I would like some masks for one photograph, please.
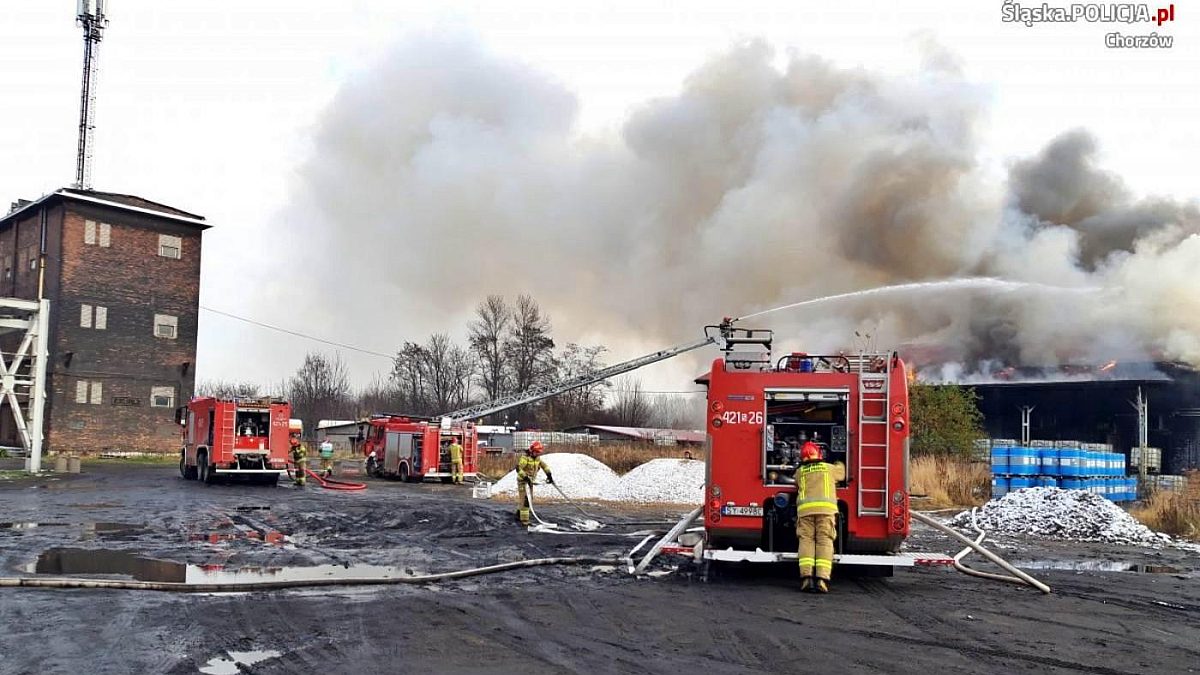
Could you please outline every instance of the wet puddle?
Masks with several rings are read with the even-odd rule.
[[[51,528],[74,527],[80,529],[82,538],[86,540],[98,537],[108,537],[117,538],[138,536],[149,531],[144,525],[126,523],[108,522],[65,523],[61,522],[0,522],[0,531],[7,530],[30,530],[42,528]]]
[[[209,675],[236,675],[245,671],[240,666],[251,666],[260,662],[281,656],[280,652],[272,650],[261,650],[257,651],[228,651],[228,658],[222,657],[215,657],[209,660],[207,664],[199,669],[199,672]]]
[[[417,573],[409,568],[391,566],[362,565],[322,565],[299,567],[251,567],[227,568],[221,565],[193,565],[148,557],[127,551],[66,548],[53,548],[42,553],[35,563],[26,566],[24,570],[29,573],[67,576],[84,575],[117,575],[141,581],[199,584],[247,584],[269,581],[347,580],[373,578],[401,578],[413,576]]]
[[[1118,572],[1126,572],[1152,574],[1165,574],[1188,575],[1194,574],[1196,570],[1164,565],[1157,565],[1110,561],[1086,560],[1038,560],[1012,563],[1019,569]]]

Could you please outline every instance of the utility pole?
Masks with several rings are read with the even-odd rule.
[[[76,22],[83,28],[84,44],[84,53],[76,173],[74,188],[88,190],[92,189],[92,164],[95,122],[96,92],[98,72],[98,48],[108,21],[105,10],[110,0],[78,0]]]
[[[1138,467],[1139,481],[1139,486],[1144,491],[1146,479],[1148,459],[1148,432],[1149,416],[1148,399],[1143,395],[1142,388],[1138,387],[1136,401],[1129,401],[1130,405],[1136,410],[1138,419],[1138,439],[1140,459]]]

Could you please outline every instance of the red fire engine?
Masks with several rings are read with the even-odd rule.
[[[367,461],[367,471],[373,475],[398,478],[403,481],[419,481],[431,478],[441,478],[445,483],[452,479],[448,446],[455,440],[463,447],[463,476],[477,476],[478,444],[475,424],[467,421],[447,419],[440,424],[428,419],[391,415],[379,415],[364,421],[365,433],[361,446]]]
[[[257,483],[275,484],[279,476],[285,473],[288,452],[290,405],[285,401],[270,399],[221,399],[210,397],[197,397],[176,411],[176,421],[183,426],[179,469],[184,478],[212,483],[225,476],[245,476]]]
[[[725,328],[724,357],[714,360],[710,373],[697,381],[708,385],[707,425],[710,442],[707,469],[703,556],[706,560],[768,562],[796,559],[795,501],[799,448],[805,439],[816,441],[825,452],[826,462],[842,464],[846,473],[836,488],[840,514],[836,561],[842,564],[912,565],[914,561],[895,555],[910,529],[907,477],[909,424],[907,380],[904,364],[895,353],[816,355],[794,353],[771,362],[772,331]]]

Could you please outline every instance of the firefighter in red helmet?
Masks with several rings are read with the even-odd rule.
[[[539,469],[545,472],[547,483],[553,484],[553,478],[549,468],[546,463],[541,457],[544,447],[540,441],[534,441],[527,450],[525,455],[519,458],[517,469],[518,489],[518,517],[521,523],[526,526],[530,526],[530,496],[534,482],[537,477]]]
[[[822,593],[828,593],[831,574],[837,528],[836,521],[838,511],[836,492],[836,482],[841,479],[844,469],[840,463],[832,465],[824,461],[821,447],[813,441],[805,441],[800,450],[801,465],[796,474],[797,494],[797,525],[799,570],[802,581],[801,590]]]

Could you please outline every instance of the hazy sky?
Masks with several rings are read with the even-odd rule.
[[[1003,24],[998,1],[916,0],[907,2],[809,3],[791,1],[593,2],[532,1],[456,2],[213,0],[203,3],[113,0],[101,58],[94,175],[96,189],[136,194],[204,215],[215,226],[205,236],[201,304],[389,354],[402,341],[459,323],[478,297],[413,320],[411,334],[379,334],[368,316],[353,316],[335,306],[304,309],[318,325],[298,325],[295,315],[305,300],[276,301],[305,270],[273,249],[290,234],[285,216],[318,116],[345,79],[367,68],[407,35],[442,31],[468,35],[490,52],[533,66],[575,94],[579,111],[577,132],[596,135],[618,130],[632,111],[649,99],[677,94],[684,77],[711,56],[748,37],[766,39],[782,57],[793,50],[883,74],[910,72],[919,61],[918,43],[932,38],[991,96],[983,154],[999,173],[1011,159],[1034,153],[1056,134],[1075,127],[1088,128],[1099,138],[1105,165],[1120,173],[1136,193],[1191,198],[1196,194],[1196,158],[1200,156],[1200,19],[1179,5],[1176,22],[1162,27],[1084,24]],[[0,199],[32,198],[72,182],[82,47],[72,0],[4,0],[0,13]],[[277,381],[292,371],[313,343],[203,312],[198,361],[199,378]],[[1156,31],[1175,37],[1173,49],[1107,49],[1103,34],[1114,30],[1135,35]],[[358,383],[390,368],[386,359],[343,351]],[[658,387],[689,388],[685,368],[665,366],[646,375]],[[678,338],[690,339],[697,331],[685,326]],[[245,296],[259,291],[269,304]],[[353,261],[324,260],[332,267]],[[559,335],[566,340],[596,336]]]

